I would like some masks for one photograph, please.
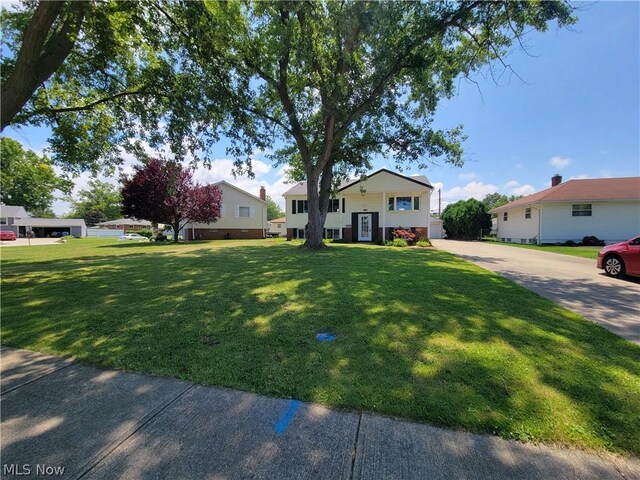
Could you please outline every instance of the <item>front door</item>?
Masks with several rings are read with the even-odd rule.
[[[358,241],[372,241],[372,214],[358,214]]]

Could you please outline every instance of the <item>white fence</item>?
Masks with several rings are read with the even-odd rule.
[[[93,228],[87,228],[87,237],[100,238],[116,238],[124,234],[124,231],[121,229],[115,229]]]

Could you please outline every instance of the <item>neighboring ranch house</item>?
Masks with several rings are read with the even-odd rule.
[[[276,218],[268,221],[268,234],[271,236],[282,236],[282,237],[286,236],[286,217]]]
[[[0,205],[0,226],[4,229],[11,229],[19,237],[24,237],[28,232],[32,232],[37,238],[56,237],[60,237],[64,235],[71,235],[75,237],[83,237],[87,236],[87,229],[84,219],[79,219],[37,218],[29,216],[23,207],[19,206]]]
[[[430,210],[430,199],[433,188],[426,176],[407,176],[385,169],[381,169],[361,179],[348,181],[339,188],[334,197],[329,202],[329,209],[324,227],[324,238],[335,239],[342,239],[349,242],[374,242],[386,239],[392,239],[392,230],[399,228],[413,231],[417,238],[429,236]],[[287,239],[305,238],[305,227],[308,221],[306,182],[300,182],[284,193],[286,203]]]
[[[12,230],[18,237],[19,233],[19,230],[15,223],[18,220],[25,218],[30,218],[24,207],[20,206],[15,206],[0,204],[0,227],[4,230]]]
[[[152,223],[148,221],[144,220],[139,220],[131,218],[122,218],[114,220],[97,223],[96,226],[97,227],[108,229],[119,229],[125,231],[133,230],[152,229]]]
[[[208,224],[196,223],[189,223],[182,229],[184,240],[238,239],[252,239],[265,238],[267,230],[267,212],[266,191],[264,187],[260,187],[260,196],[257,197],[225,181],[214,183],[222,192],[221,216],[217,222]]]
[[[552,187],[491,210],[497,217],[497,240],[505,242],[547,244],[560,243],[570,240],[578,242],[586,236],[594,236],[608,243],[613,243],[631,238],[640,234],[640,177],[570,180],[562,184],[561,176],[555,175],[552,179]]]

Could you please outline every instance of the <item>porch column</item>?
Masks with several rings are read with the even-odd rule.
[[[382,221],[381,223],[383,232],[382,233],[382,241],[386,240],[386,192],[382,192]]]

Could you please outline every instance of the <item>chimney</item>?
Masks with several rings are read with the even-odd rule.
[[[555,174],[551,179],[551,187],[554,187],[558,185],[562,182],[562,176],[558,174]]]
[[[261,186],[259,196],[261,200],[266,201],[266,190],[264,186]]]

